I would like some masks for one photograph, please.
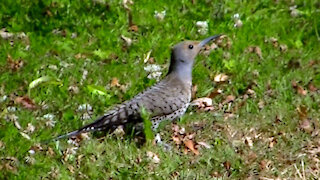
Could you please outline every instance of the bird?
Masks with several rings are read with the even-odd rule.
[[[201,41],[192,41],[188,40],[180,42],[173,47],[171,53],[171,58],[168,73],[162,80],[133,97],[132,99],[115,106],[93,122],[86,125],[79,129],[57,137],[52,140],[56,140],[76,136],[82,133],[107,130],[116,127],[130,123],[142,123],[141,111],[143,107],[149,114],[152,125],[152,129],[155,130],[158,128],[160,122],[164,120],[174,120],[182,116],[186,112],[191,100],[192,76],[192,71],[194,62],[197,55],[203,46],[211,41],[218,39],[222,35],[213,35]]]

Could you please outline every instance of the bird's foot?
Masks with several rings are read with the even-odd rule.
[[[155,143],[159,146],[163,147],[165,151],[170,151],[172,149],[171,145],[170,145],[166,143],[161,140],[161,137],[159,133],[157,133],[155,137]]]

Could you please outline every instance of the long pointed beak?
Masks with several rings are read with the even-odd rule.
[[[220,37],[222,35],[216,35],[209,37],[201,41],[198,45],[201,47],[208,43],[212,40],[214,40]]]

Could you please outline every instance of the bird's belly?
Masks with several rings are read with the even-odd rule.
[[[152,129],[155,130],[157,129],[160,123],[164,120],[169,120],[171,121],[176,119],[182,116],[186,111],[189,105],[189,103],[186,104],[181,108],[169,114],[161,116],[152,117],[151,119],[152,125]]]

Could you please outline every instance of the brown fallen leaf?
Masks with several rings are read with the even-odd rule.
[[[46,155],[50,155],[48,156],[52,157],[56,154],[55,153],[51,147],[48,147],[47,152],[46,150]]]
[[[303,96],[307,95],[307,89],[306,91],[303,87],[299,85],[298,87],[297,85],[297,90],[298,94],[303,95]]]
[[[75,173],[75,170],[73,166],[72,165],[68,165],[68,167],[67,167],[69,171],[73,174]]]
[[[312,133],[314,129],[312,125],[312,124],[309,119],[306,119],[301,122],[300,123],[299,127],[304,131],[307,133]]]
[[[223,82],[227,81],[229,77],[225,74],[224,73],[220,73],[222,74],[219,74],[214,77],[214,81],[217,82]]]
[[[22,96],[24,97],[16,97],[14,101],[16,101],[14,102],[21,105],[25,108],[28,109],[33,110],[37,108],[34,102],[27,96]]]
[[[181,137],[178,135],[174,135],[173,134],[172,139],[176,144],[176,145],[180,145],[182,141]]]
[[[272,38],[271,36],[270,41],[275,48],[279,46],[278,39],[273,37]]]
[[[195,155],[199,155],[199,151],[195,149],[195,146],[193,141],[191,140],[186,140],[184,141],[183,141],[186,147],[192,151]]]
[[[260,169],[260,170],[264,170],[267,169],[267,160],[264,160],[260,161],[259,165]]]
[[[230,161],[225,161],[223,164],[226,170],[230,170],[231,166],[231,165]]]
[[[274,147],[274,146],[277,142],[276,138],[274,137],[270,137],[271,138],[268,138],[269,142],[269,146],[267,147],[272,148]]]
[[[147,156],[152,162],[156,164],[160,163],[160,159],[157,154],[154,153],[150,151],[147,151]]]
[[[228,95],[224,101],[223,100],[222,104],[226,104],[230,102],[233,102],[235,100],[235,96],[231,95]]]
[[[14,60],[8,53],[7,60],[8,68],[13,71],[16,71],[22,68],[24,64],[24,61],[20,59],[18,60]]]
[[[285,52],[286,52],[288,48],[287,45],[283,44],[282,43],[279,47],[280,51],[284,53]]]
[[[204,98],[200,98],[193,100],[195,101],[192,101],[190,105],[193,106],[197,106],[198,108],[202,108],[210,106],[212,106],[212,100],[211,98],[203,97]]]
[[[311,81],[308,85],[308,89],[312,92],[316,92],[318,90]]]
[[[139,29],[137,25],[134,24],[129,27],[129,31],[138,32]]]
[[[115,77],[113,77],[110,84],[111,87],[119,87],[120,85],[118,79]]]
[[[260,47],[256,46],[252,46],[248,47],[247,51],[251,53],[255,53],[261,60],[262,58],[262,52]]]
[[[296,109],[298,113],[299,117],[300,120],[304,120],[308,118],[308,111],[306,106],[298,106],[300,107],[296,107],[298,108]]]
[[[191,91],[192,92],[191,95],[192,93],[191,97],[192,99],[196,98],[197,89],[197,85],[193,85]]]
[[[297,91],[298,94],[305,96],[307,94],[307,90],[305,90],[302,86],[298,85],[298,83],[296,81],[292,81],[291,83],[293,88]]]
[[[225,49],[230,49],[232,47],[232,43],[231,38],[227,37],[229,36],[223,35],[219,37],[220,38],[216,40],[216,44],[218,47],[227,48]]]
[[[205,147],[206,149],[210,149],[212,147],[210,145],[204,142],[197,142],[197,144],[198,144]]]
[[[133,42],[133,40],[131,38],[121,35],[121,39],[123,39],[126,44],[127,47],[131,46]]]
[[[210,93],[207,97],[212,99],[217,96],[223,93],[223,90],[219,89],[215,89],[214,91],[210,92]]]
[[[21,135],[25,138],[29,140],[31,139],[29,135],[23,132],[20,132]]]
[[[76,59],[85,59],[86,57],[86,55],[79,53],[74,56]]]

